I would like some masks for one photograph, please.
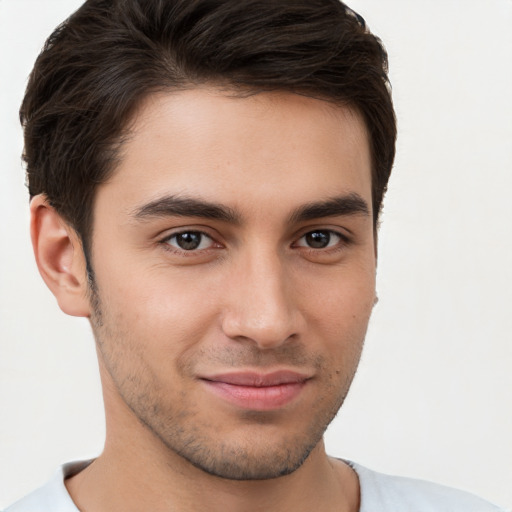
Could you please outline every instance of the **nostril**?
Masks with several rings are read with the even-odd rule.
[[[288,312],[283,312],[278,316],[274,315],[254,317],[246,312],[232,312],[224,317],[222,325],[223,331],[229,338],[240,341],[250,341],[262,349],[269,349],[277,347],[290,342],[298,336],[300,329],[300,323],[297,318],[298,315]]]

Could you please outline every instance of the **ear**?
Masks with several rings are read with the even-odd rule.
[[[33,198],[30,205],[31,219],[31,238],[36,261],[40,274],[48,287],[55,297],[62,311],[71,316],[90,317],[90,310],[87,290],[88,284],[85,257],[80,239],[74,230],[50,205],[45,195],[38,195]]]

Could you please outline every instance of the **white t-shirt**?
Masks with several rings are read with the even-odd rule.
[[[392,476],[376,472],[354,463],[346,461],[357,473],[360,483],[361,501],[360,512],[507,512],[471,494],[428,482],[414,479]],[[64,484],[64,479],[78,473],[88,465],[90,461],[68,463],[60,467],[52,479],[44,486],[7,508],[4,512],[79,512],[68,493]]]

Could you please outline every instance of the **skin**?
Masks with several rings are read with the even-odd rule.
[[[371,165],[367,135],[361,118],[353,111],[316,99],[285,93],[262,93],[242,99],[208,87],[149,97],[141,106],[131,126],[118,168],[111,179],[96,190],[91,255],[96,289],[88,291],[83,253],[77,236],[40,195],[32,201],[32,237],[40,271],[65,313],[89,317],[95,334],[105,402],[107,435],[104,453],[86,469],[65,483],[80,510],[278,511],[295,510],[358,511],[358,479],[347,465],[327,457],[321,436],[343,402],[357,367],[375,296],[375,239],[371,208]],[[233,403],[211,389],[208,378],[215,375],[248,370],[259,374],[287,370],[303,375],[299,391],[282,405],[269,408]],[[211,211],[189,211],[193,200],[215,204],[230,215],[212,218]],[[331,201],[329,210],[303,212],[308,205]],[[197,248],[182,245],[192,238],[201,243]],[[187,211],[176,213],[176,198]],[[333,197],[341,207],[332,208]]]

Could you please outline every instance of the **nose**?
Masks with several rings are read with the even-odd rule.
[[[238,340],[249,340],[258,346],[261,350],[276,348],[297,338],[301,333],[305,324],[303,316],[297,306],[297,295],[290,272],[276,254],[268,254],[246,258],[234,271],[227,286],[228,302],[225,307],[222,322],[223,331],[230,338]]]

